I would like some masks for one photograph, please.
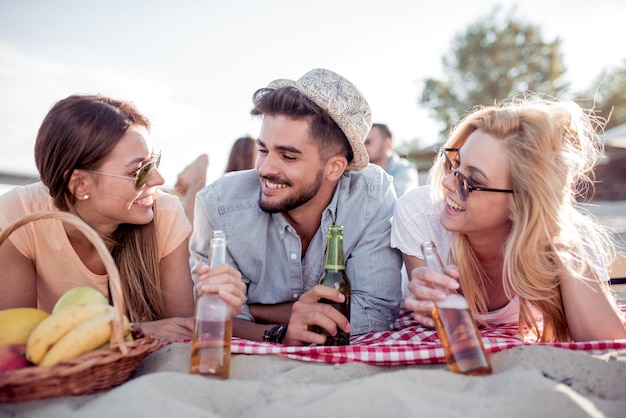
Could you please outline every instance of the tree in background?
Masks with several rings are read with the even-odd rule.
[[[626,61],[624,61],[624,66],[607,71],[597,77],[596,81],[593,84],[587,91],[576,95],[576,100],[582,107],[594,109],[597,116],[608,120],[604,128],[604,130],[626,123]]]
[[[511,9],[508,16],[499,20],[500,8],[496,7],[489,15],[469,25],[465,33],[458,33],[453,40],[451,53],[442,58],[445,79],[427,78],[424,82],[424,88],[418,103],[426,108],[445,126],[440,132],[443,136],[452,125],[475,105],[490,105],[519,93],[530,92],[559,97],[569,88],[569,83],[564,80],[565,69],[561,52],[561,40],[558,38],[550,42],[545,42],[539,26],[524,22],[514,16],[515,8]]]

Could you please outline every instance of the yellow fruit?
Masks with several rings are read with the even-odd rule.
[[[60,362],[72,359],[89,352],[103,347],[110,339],[112,331],[112,322],[115,316],[113,309],[102,314],[97,315],[78,324],[55,343],[50,348],[41,360],[38,365],[43,367],[48,366],[52,366]],[[123,320],[123,333],[130,333],[130,323],[124,315]]]
[[[103,314],[95,316],[80,323],[57,341],[47,352],[38,365],[43,367],[48,366],[52,366],[60,362],[74,358],[96,349],[109,340],[112,329],[111,323],[114,318],[114,313],[110,311]]]
[[[134,341],[133,333],[132,332],[133,330],[131,325],[126,315],[124,315],[123,318],[123,327],[124,341],[128,343]],[[110,341],[108,341],[96,348],[99,349],[106,349],[110,348]]]
[[[67,333],[81,323],[93,317],[112,311],[113,307],[109,305],[99,304],[80,304],[68,306],[53,313],[41,322],[31,333],[26,344],[26,358],[34,364],[38,364],[52,346]]]
[[[94,288],[87,286],[79,286],[71,289],[64,293],[57,301],[52,311],[54,313],[67,306],[78,304],[107,304],[109,303],[105,296],[99,291]]]
[[[25,307],[21,308],[11,308],[0,311],[0,345],[15,344],[25,344],[32,330],[49,315],[47,312],[34,308]]]

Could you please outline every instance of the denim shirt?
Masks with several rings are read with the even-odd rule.
[[[408,160],[399,156],[399,155],[393,152],[384,170],[393,177],[393,184],[398,198],[410,190],[411,190],[419,186],[418,171],[414,164]]]
[[[195,222],[190,244],[193,266],[198,259],[207,262],[211,233],[215,228],[224,230],[227,241],[227,262],[240,271],[247,286],[247,298],[240,318],[254,321],[246,304],[275,304],[294,301],[317,284],[324,273],[328,226],[335,224],[344,226],[343,244],[347,275],[351,282],[351,323],[353,335],[390,329],[398,315],[401,301],[401,252],[390,247],[391,221],[396,200],[391,177],[378,166],[371,164],[363,170],[345,172],[340,179],[330,203],[322,213],[320,225],[305,254],[301,253],[301,241],[295,230],[281,213],[269,214],[259,208],[260,182],[256,169],[226,174],[197,193],[195,208]]]

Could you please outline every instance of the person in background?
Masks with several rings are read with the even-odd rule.
[[[528,340],[545,342],[626,339],[624,319],[608,284],[607,262],[614,250],[610,235],[597,221],[580,210],[576,199],[589,188],[589,176],[602,155],[602,142],[594,130],[594,117],[572,102],[524,97],[512,99],[499,105],[478,108],[459,122],[444,145],[430,173],[430,186],[423,186],[409,192],[399,200],[394,213],[391,246],[401,249],[410,279],[409,285],[410,295],[405,301],[405,307],[413,310],[415,319],[426,326],[434,326],[430,313],[434,303],[446,297],[437,287],[463,292],[475,317],[482,325],[519,324],[520,335]],[[423,241],[434,241],[443,259],[447,261],[446,274],[439,274],[425,267],[420,247]]]
[[[178,174],[174,192],[180,199],[189,220],[193,225],[195,199],[198,192],[206,186],[207,171],[209,163],[209,156],[206,154],[201,154]],[[237,139],[232,146],[226,168],[225,173],[242,170],[253,169],[257,153],[257,148],[255,140],[250,136],[245,136]]]
[[[146,335],[153,335],[164,341],[191,338],[194,324],[194,284],[191,277],[188,244],[191,226],[177,198],[158,189],[165,182],[158,169],[161,155],[153,146],[149,136],[149,121],[131,103],[97,95],[72,95],[54,104],[42,122],[35,142],[35,160],[42,182],[24,186],[17,186],[0,196],[0,228],[5,228],[24,215],[40,211],[61,211],[75,214],[95,230],[109,248],[118,269],[129,319]],[[92,243],[76,228],[57,219],[32,222],[12,233],[0,247],[0,286],[2,293],[0,308],[35,307],[50,312],[61,295],[75,286],[91,286],[108,296],[108,274]],[[241,312],[245,289],[239,272],[226,264],[211,270],[205,265],[198,265],[196,273],[196,292],[218,292],[237,312]]]
[[[419,182],[417,169],[414,164],[405,158],[399,156],[392,148],[392,135],[387,125],[379,123],[374,123],[365,140],[365,146],[367,150],[370,162],[378,165],[393,177],[394,188],[398,197],[402,196],[406,192],[417,187]]]
[[[241,272],[247,288],[244,312],[233,321],[233,336],[294,345],[324,343],[326,337],[313,331],[312,326],[320,326],[334,336],[338,328],[353,334],[390,330],[398,314],[401,300],[400,279],[401,254],[389,245],[392,215],[396,197],[390,177],[378,166],[369,163],[363,142],[371,125],[371,115],[368,103],[354,85],[343,77],[327,69],[314,69],[296,81],[279,79],[254,93],[252,114],[263,118],[257,143],[259,151],[255,170],[240,171],[221,177],[198,193],[196,201],[194,229],[190,243],[192,259],[207,261],[211,232],[216,229],[225,230],[227,242],[227,262]],[[324,272],[327,234],[329,225],[345,226],[343,244],[347,274],[352,284],[351,322],[329,304],[318,302],[323,298],[338,302],[344,301],[340,291],[318,284]]]
[[[257,155],[257,146],[255,140],[250,136],[245,136],[237,139],[232,146],[225,172],[226,173],[243,170],[253,169],[255,166],[255,162]]]
[[[178,196],[183,207],[186,215],[190,223],[193,224],[194,209],[196,196],[199,191],[206,186],[208,165],[209,165],[209,158],[208,154],[200,154],[193,162],[188,165],[178,174],[174,189],[174,194]]]

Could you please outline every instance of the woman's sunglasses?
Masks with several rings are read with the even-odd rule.
[[[456,178],[457,178],[458,184],[456,191],[458,196],[462,201],[466,201],[469,195],[473,191],[481,191],[507,193],[514,193],[514,191],[509,189],[497,189],[478,186],[473,181],[458,170],[460,163],[459,152],[459,148],[441,148],[440,153],[445,157],[443,162],[446,175],[453,173]]]
[[[109,176],[122,178],[131,179],[135,181],[135,188],[138,190],[145,186],[150,176],[154,169],[159,167],[161,158],[161,152],[157,153],[159,154],[154,155],[150,161],[142,166],[134,172],[134,175],[128,176],[114,174],[97,171],[89,170],[84,170],[91,173]]]

